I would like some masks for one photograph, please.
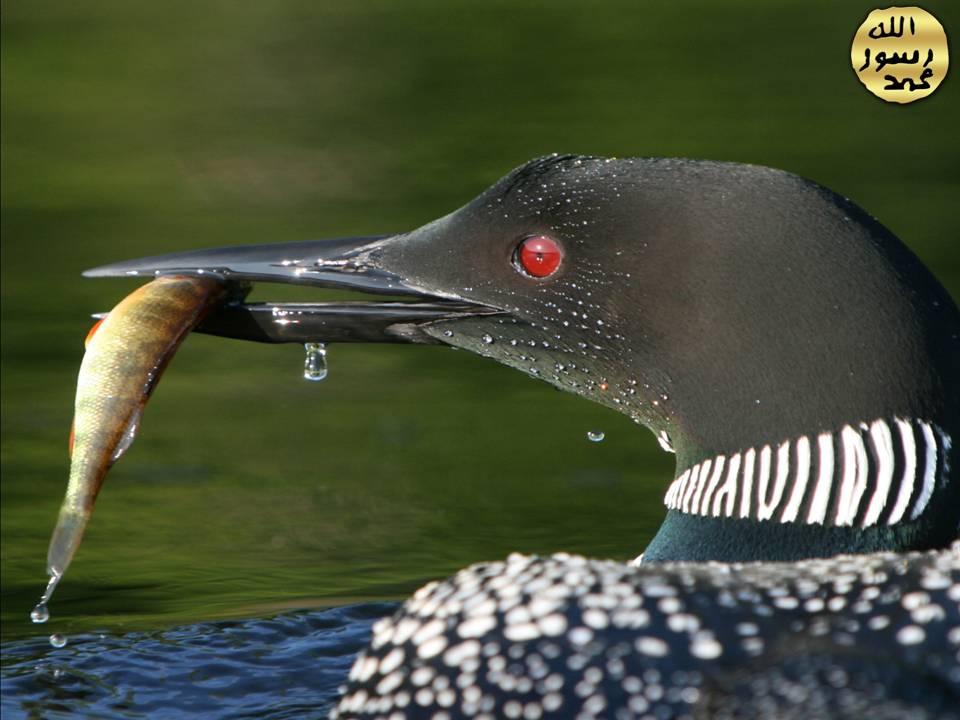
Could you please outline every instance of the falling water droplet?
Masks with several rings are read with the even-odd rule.
[[[47,622],[50,616],[48,604],[63,574],[48,568],[48,572],[50,576],[45,589],[40,599],[29,615],[33,623],[40,624]]]
[[[587,438],[592,442],[602,442],[605,438],[605,432],[598,430],[592,430],[587,432]]]
[[[53,633],[49,638],[50,645],[55,648],[64,648],[67,644],[67,640],[66,636],[58,633]]]
[[[486,334],[482,335],[481,340],[483,343],[488,345],[493,344],[494,340],[494,338],[489,334]]]
[[[328,374],[326,358],[326,348],[324,343],[304,343],[305,355],[304,370],[303,374],[305,380],[317,382],[324,380]]]

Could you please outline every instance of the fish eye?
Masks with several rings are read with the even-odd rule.
[[[559,267],[563,258],[563,253],[559,245],[550,237],[543,235],[538,235],[525,238],[519,244],[514,253],[513,262],[518,271],[535,278],[544,278],[554,274]]]

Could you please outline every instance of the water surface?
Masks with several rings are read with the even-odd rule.
[[[198,623],[155,632],[136,632],[123,635],[105,634],[79,634],[54,652],[42,639],[24,640],[5,647],[3,714],[53,718],[81,715],[100,718],[194,718],[225,717],[322,718],[329,710],[356,654],[367,642],[373,620],[393,610],[393,604],[368,603],[315,612],[301,612],[260,619]]]

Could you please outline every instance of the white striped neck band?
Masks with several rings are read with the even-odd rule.
[[[938,482],[947,478],[951,438],[942,429],[924,420],[895,418],[845,426],[838,431],[804,436],[708,459],[684,470],[669,487],[664,500],[668,509],[695,515],[778,522],[858,527],[895,524],[917,520],[927,508]]]

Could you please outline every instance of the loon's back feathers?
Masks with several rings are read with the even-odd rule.
[[[883,553],[787,563],[674,563],[635,566],[560,554],[546,558],[513,555],[505,561],[470,566],[447,581],[426,585],[393,616],[376,624],[372,646],[359,657],[334,717],[461,718],[530,718],[553,717],[606,718],[862,718],[960,718],[960,545],[947,550],[904,554]]]

